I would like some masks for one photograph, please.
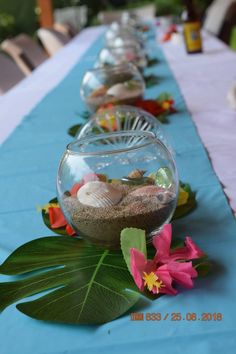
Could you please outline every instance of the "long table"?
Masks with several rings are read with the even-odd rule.
[[[175,81],[161,49],[153,48],[153,52],[160,61],[155,70],[161,78],[160,85],[147,91],[147,97],[153,97],[164,90],[170,90],[176,101],[177,113],[170,117],[170,123],[165,128],[176,151],[176,158],[181,177],[184,181],[189,182],[197,193],[198,207],[193,213],[174,223],[174,234],[183,237],[188,234],[207,252],[214,263],[212,275],[205,279],[200,279],[192,291],[182,291],[175,297],[166,296],[152,303],[143,300],[133,311],[149,313],[161,313],[165,318],[168,313],[168,320],[137,322],[130,321],[129,315],[123,316],[119,319],[101,326],[68,326],[36,321],[23,315],[12,306],[5,310],[0,316],[0,326],[1,350],[4,354],[33,353],[39,354],[86,353],[112,353],[130,352],[141,353],[146,352],[152,354],[160,350],[168,354],[187,352],[194,353],[220,353],[224,350],[233,351],[236,344],[235,297],[236,281],[234,273],[236,262],[234,254],[236,230],[235,220],[192,122],[177,83],[185,96],[179,79]],[[93,65],[96,55],[103,44],[103,40],[100,36],[104,28],[88,29],[76,38],[55,57],[47,62],[22,84],[1,98],[0,102],[5,111],[5,117],[12,117],[10,129],[1,115],[1,125],[5,127],[5,132],[2,136],[3,143],[0,150],[0,192],[2,200],[0,206],[0,227],[1,243],[0,260],[3,261],[16,247],[35,238],[51,234],[43,224],[41,217],[36,211],[36,205],[42,205],[55,195],[55,176],[59,160],[70,138],[67,134],[67,129],[78,121],[78,110],[85,108],[79,97],[79,85],[84,71]],[[185,61],[194,60],[197,67],[197,57],[189,59],[181,49],[175,49],[170,43],[162,47],[176,77],[175,60],[179,54]],[[221,313],[223,319],[218,321],[203,320],[203,314]],[[171,321],[172,314],[180,314],[185,320]],[[196,313],[197,321],[187,320],[192,313]],[[14,97],[19,99],[10,105]],[[73,60],[69,66],[69,55]],[[190,109],[194,121],[194,112]],[[16,114],[21,108],[21,114]],[[203,60],[204,55],[198,59]]]
[[[227,92],[236,81],[236,54],[229,47],[212,35],[204,33],[204,54],[190,56],[186,54],[184,46],[167,43],[161,45],[174,75],[177,80],[193,119],[196,125],[201,138],[208,152],[215,170],[221,182],[232,209],[236,215],[236,189],[234,181],[236,173],[235,153],[236,149],[236,112],[230,108],[226,99]],[[0,143],[4,142],[16,127],[37,103],[61,81],[101,33],[105,30],[103,26],[87,28],[53,57],[45,62],[28,77],[3,96],[0,96]]]

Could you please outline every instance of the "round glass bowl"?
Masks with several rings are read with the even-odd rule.
[[[98,58],[98,66],[117,65],[126,62],[130,62],[137,66],[139,69],[143,70],[147,65],[147,59],[146,55],[144,51],[131,46],[122,46],[120,47],[113,47],[103,48],[100,52]]]
[[[106,33],[105,36],[106,43],[109,47],[111,45],[116,46],[120,46],[122,42],[126,42],[126,45],[130,45],[137,46],[137,48],[141,48],[145,46],[144,41],[141,34],[133,28],[127,25],[120,25],[117,23],[113,23],[109,28]]]
[[[178,194],[178,175],[172,155],[163,143],[155,137],[153,133],[148,132],[128,131],[103,134],[89,137],[75,141],[68,145],[60,164],[57,177],[57,192],[60,205],[67,220],[79,236],[93,244],[107,248],[118,249],[120,245],[120,232],[127,227],[133,227],[145,230],[148,238],[160,231],[164,224],[169,222],[175,210]]]
[[[154,135],[166,145],[171,152],[171,149],[168,143],[162,128],[162,124],[153,116],[147,112],[141,109],[132,106],[124,105],[118,105],[113,107],[104,109],[98,112],[91,116],[89,120],[78,132],[76,138],[77,139],[85,138],[85,137],[97,134],[101,134],[114,132],[131,131],[145,131],[154,133]]]
[[[109,104],[133,104],[137,99],[142,98],[145,88],[145,83],[138,69],[132,63],[128,63],[124,64],[108,67],[94,69],[86,72],[83,78],[80,91],[82,99],[83,99],[90,110],[95,112],[100,107]]]

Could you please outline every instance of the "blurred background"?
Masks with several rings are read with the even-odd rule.
[[[84,18],[85,26],[99,24],[99,20],[98,15],[100,11],[116,9],[122,10],[129,9],[151,4],[156,6],[156,15],[160,16],[172,14],[173,15],[180,16],[183,9],[183,4],[182,0],[156,0],[152,1],[148,0],[103,0],[99,1],[89,0],[53,0],[52,2],[54,11],[61,8],[87,6],[86,20]],[[0,40],[4,40],[5,38],[10,37],[22,32],[33,35],[39,25],[39,16],[40,12],[37,0],[0,0]],[[197,0],[196,2],[201,16],[204,16],[205,9],[207,8],[212,1],[210,0]]]

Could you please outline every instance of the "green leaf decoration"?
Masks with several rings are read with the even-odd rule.
[[[165,101],[172,100],[173,98],[171,94],[167,92],[164,92],[162,93],[158,96],[157,101],[161,103]]]
[[[22,275],[10,282],[0,283],[0,311],[8,306],[27,297],[44,292],[42,296],[35,300],[19,303],[16,308],[23,313],[35,319],[62,323],[81,324],[98,324],[108,322],[122,315],[136,303],[140,295],[126,266],[122,253],[118,251],[105,250],[90,246],[80,239],[54,236],[37,239],[22,246],[12,253],[0,267],[0,273],[7,275]]]
[[[173,180],[173,178],[171,170],[167,167],[162,167],[164,168],[159,168],[157,172],[155,180],[156,180],[156,184],[160,187],[166,189],[170,188],[172,184]]]
[[[68,129],[68,134],[73,137],[75,137],[77,134],[82,125],[83,124],[77,124],[75,125],[74,125]]]
[[[157,76],[153,74],[149,74],[151,75],[144,75],[144,80],[147,88],[149,88],[158,84],[159,82],[159,80]]]
[[[146,240],[145,231],[140,229],[134,228],[126,228],[122,230],[121,235],[121,251],[122,249],[124,259],[129,270],[130,272],[130,250],[131,248],[135,248],[142,252],[145,256],[146,257],[147,257],[147,253]]]
[[[147,60],[147,67],[151,67],[157,65],[159,62],[160,61],[156,58],[152,58],[148,57]]]
[[[208,257],[206,254],[206,256],[200,259],[196,260],[193,261],[194,268],[197,270],[199,278],[200,277],[206,277],[210,272],[212,268],[212,264],[209,260],[208,262]]]
[[[192,191],[190,186],[189,184],[185,184],[182,182],[180,182],[180,186],[187,192],[189,193],[189,196],[186,204],[178,206],[177,207],[173,216],[172,220],[180,218],[184,216],[185,216],[191,212],[197,207],[196,194],[196,193]]]
[[[55,229],[51,228],[50,219],[49,220],[49,215],[43,208],[42,210],[42,216],[44,223],[50,230],[59,235],[68,236],[67,232],[66,231],[66,227],[59,228]],[[58,203],[58,199],[56,198],[55,198],[51,200],[50,199],[49,203]]]

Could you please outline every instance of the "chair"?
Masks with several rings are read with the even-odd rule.
[[[218,37],[227,44],[230,44],[231,34],[233,30],[234,26],[236,26],[236,1],[234,1],[228,8],[225,16],[224,21],[219,34]]]
[[[66,44],[70,41],[69,37],[57,31],[52,29],[40,28],[37,32],[38,37],[49,55],[52,56]]]
[[[203,25],[204,30],[208,31],[209,32],[214,35],[218,36],[220,32],[223,25],[226,14],[230,6],[234,1],[235,0],[214,0],[211,5],[207,8],[205,18]]]
[[[129,12],[139,17],[141,18],[139,19],[151,20],[155,18],[156,8],[157,7],[153,4],[149,5],[148,5],[137,8],[135,8],[126,12]],[[116,10],[112,11],[103,11],[99,12],[98,17],[99,22],[103,24],[110,24],[115,21],[120,21],[122,15],[124,11],[119,10]]]
[[[2,42],[1,47],[7,54],[11,56],[25,75],[29,75],[32,71],[47,59],[47,55],[40,46],[39,44],[38,44],[26,34],[21,34],[11,39],[8,39]]]
[[[53,27],[56,31],[61,33],[66,36],[70,38],[72,38],[78,33],[74,27],[71,24],[67,23],[62,23],[56,22],[58,23],[54,23]]]
[[[77,31],[79,31],[86,25],[88,16],[88,9],[86,5],[82,5],[84,6],[78,6],[68,7],[60,9],[55,9],[54,12],[54,19],[56,23],[63,23],[70,24]]]
[[[15,85],[24,78],[24,74],[22,72],[18,67],[13,60],[3,53],[0,53],[0,95],[3,94]]]

